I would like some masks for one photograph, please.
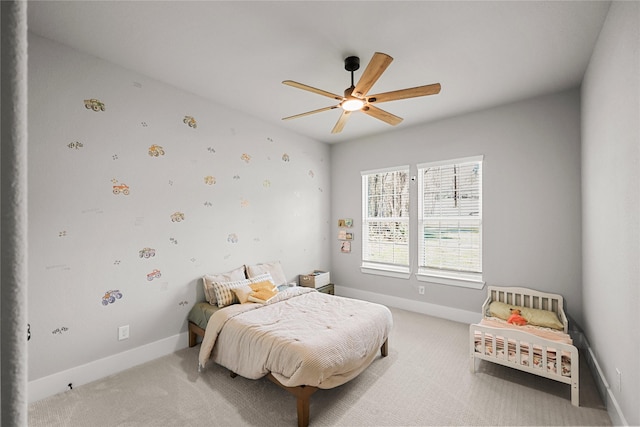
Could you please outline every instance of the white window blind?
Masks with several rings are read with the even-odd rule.
[[[362,172],[363,217],[362,260],[362,267],[375,270],[409,274],[409,165],[401,167]]]
[[[482,156],[470,158],[452,160],[445,162],[418,164],[419,226],[419,249],[418,274],[428,275],[461,280],[482,281]]]

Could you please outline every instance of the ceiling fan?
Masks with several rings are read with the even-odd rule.
[[[345,69],[351,73],[351,86],[344,91],[344,96],[339,95],[290,80],[286,80],[281,83],[338,100],[339,104],[307,112],[283,118],[282,120],[288,120],[338,108],[343,110],[331,133],[338,133],[342,131],[351,113],[359,110],[368,115],[394,126],[400,123],[403,119],[377,107],[373,104],[403,99],[438,94],[442,86],[438,83],[399,90],[372,95],[368,95],[368,92],[393,60],[391,56],[376,51],[356,85],[354,87],[354,72],[360,68],[360,60],[355,55],[345,58]]]

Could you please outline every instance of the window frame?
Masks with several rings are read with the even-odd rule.
[[[482,243],[483,227],[482,210],[483,198],[482,196],[483,166],[484,155],[469,157],[417,164],[418,180],[418,209],[417,222],[418,256],[416,264],[417,272],[415,273],[417,280],[447,285],[458,286],[475,289],[482,289],[484,286],[482,262],[483,250]],[[424,191],[425,191],[423,179],[425,169],[433,167],[467,164],[468,163],[479,163],[480,171],[480,176],[478,186],[479,196],[479,212],[478,216],[479,224],[479,243],[478,252],[480,272],[473,272],[461,270],[451,270],[429,267],[422,265],[421,257],[424,253],[425,239],[423,235],[424,231]]]
[[[408,193],[409,207],[407,211],[406,217],[394,217],[384,218],[384,220],[392,222],[401,222],[406,223],[407,233],[407,265],[384,262],[380,262],[364,259],[367,252],[369,223],[372,219],[368,217],[368,203],[369,199],[368,188],[368,177],[372,175],[393,172],[402,172],[406,173],[408,185],[411,179],[409,165],[400,166],[364,171],[361,172],[362,222],[362,243],[361,272],[368,274],[372,274],[407,279],[411,276],[411,241],[412,237],[411,228],[411,186],[408,187]]]

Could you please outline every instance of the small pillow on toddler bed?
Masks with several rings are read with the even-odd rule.
[[[551,311],[524,307],[507,304],[497,301],[493,301],[489,306],[489,313],[491,316],[506,320],[511,316],[511,309],[519,310],[522,317],[531,325],[545,327],[554,329],[563,330],[564,326],[555,313]]]

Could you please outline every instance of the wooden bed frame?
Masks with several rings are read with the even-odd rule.
[[[293,387],[283,386],[270,372],[267,376],[267,378],[276,384],[295,396],[297,400],[297,407],[298,427],[308,427],[310,415],[309,411],[310,403],[310,398],[318,389],[318,387],[304,385]],[[204,338],[205,331],[194,323],[189,321],[189,347],[194,347],[198,342],[198,337]],[[388,338],[383,344],[380,350],[382,357],[386,357],[388,354]],[[238,375],[232,371],[230,374],[233,379]]]
[[[579,406],[579,360],[578,351],[575,346],[541,338],[523,330],[499,329],[471,323],[469,336],[470,342],[471,372],[475,374],[475,360],[480,359],[510,367],[571,385],[571,403],[575,406]],[[488,308],[492,301],[499,301],[507,304],[551,311],[557,314],[563,325],[564,332],[568,333],[568,321],[563,308],[563,299],[562,295],[541,292],[527,288],[511,287],[500,287],[488,286],[488,296],[482,307],[483,317],[487,317]],[[522,365],[521,347],[526,343],[531,353],[534,348],[540,348],[542,355],[542,365],[538,367],[532,364]],[[505,343],[514,342],[516,354],[514,360],[509,360],[508,351],[504,351],[502,356],[498,354],[496,339],[497,335],[503,337]],[[571,355],[571,371],[570,376],[562,375],[561,355],[564,351]],[[547,348],[553,348],[556,352],[556,373],[547,369]],[[481,340],[480,352],[476,349],[475,342],[478,334]],[[487,344],[492,348],[492,353],[487,352]]]

